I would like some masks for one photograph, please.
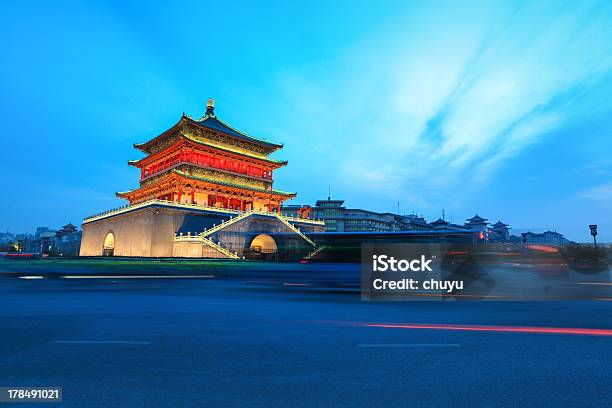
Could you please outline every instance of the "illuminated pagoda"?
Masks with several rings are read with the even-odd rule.
[[[274,259],[292,259],[312,251],[314,244],[303,232],[315,232],[324,229],[324,222],[310,219],[281,216],[280,207],[285,200],[295,197],[296,193],[273,189],[273,171],[288,163],[268,157],[284,145],[256,138],[231,127],[216,116],[213,99],[208,99],[205,116],[197,120],[183,114],[176,124],[158,136],[133,146],[147,155],[141,159],[127,162],[140,170],[140,186],[133,190],[116,193],[117,197],[128,200],[129,205],[84,219],[81,255],[91,256],[108,255],[158,257],[213,257],[218,258],[269,257],[274,253]]]
[[[273,171],[286,165],[287,161],[279,161],[267,157],[284,145],[255,138],[232,128],[215,116],[214,109],[214,100],[209,98],[205,115],[200,120],[195,120],[183,114],[178,123],[160,135],[144,143],[133,145],[146,154],[145,158],[127,162],[133,166],[139,168],[141,173],[139,188],[131,191],[117,193],[118,197],[124,198],[134,204],[154,198],[244,211],[259,210],[277,211],[284,200],[295,197],[296,194],[273,189]]]

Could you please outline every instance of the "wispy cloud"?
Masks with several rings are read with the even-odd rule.
[[[352,48],[349,53],[330,65],[328,77],[309,80],[328,106],[339,107],[317,113],[317,127],[333,134],[341,149],[329,153],[348,189],[369,189],[390,197],[398,197],[398,192],[405,192],[401,198],[411,204],[427,206],[449,191],[457,192],[457,184],[477,188],[508,162],[565,124],[578,119],[576,115],[584,110],[572,108],[581,103],[580,94],[597,83],[612,70],[612,5],[604,3],[572,3],[562,7],[555,5],[529,5],[516,9],[469,10],[428,20],[428,25],[418,24],[417,18],[406,17],[405,23]],[[394,38],[398,41],[384,45],[379,38]],[[408,191],[419,191],[418,197],[412,197]],[[435,16],[435,10],[423,11]]]
[[[612,200],[612,182],[604,184],[588,188],[580,193],[580,196],[586,198],[596,200],[605,200],[609,201]]]

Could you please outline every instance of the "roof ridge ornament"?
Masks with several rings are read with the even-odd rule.
[[[208,98],[207,101],[206,113],[205,115],[209,117],[215,117],[214,110],[214,106],[215,102],[213,98]]]

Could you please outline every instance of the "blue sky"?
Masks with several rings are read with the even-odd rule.
[[[141,157],[131,144],[152,138],[174,124],[183,112],[195,117],[203,115],[207,96],[216,98],[218,115],[234,126],[256,136],[286,144],[275,157],[289,160],[289,166],[276,172],[276,187],[299,192],[295,203],[310,203],[327,196],[328,183],[332,186],[332,197],[345,199],[347,206],[393,212],[416,212],[434,221],[445,208],[447,218],[459,223],[476,213],[494,222],[501,218],[516,231],[555,229],[578,241],[589,240],[587,224],[599,223],[602,241],[612,240],[612,2],[372,2],[197,2],[18,3],[5,5],[0,21],[3,42],[0,69],[0,117],[3,124],[1,157],[5,174],[5,190],[0,201],[0,230],[29,231],[40,225],[55,227],[122,204],[113,193],[137,187],[138,170],[127,166],[127,160]]]

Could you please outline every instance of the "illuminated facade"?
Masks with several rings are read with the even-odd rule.
[[[295,193],[291,193],[273,189],[273,171],[288,163],[267,157],[273,152],[282,148],[282,144],[272,143],[249,136],[232,128],[217,118],[214,112],[214,100],[209,99],[205,116],[197,121],[183,115],[177,124],[162,134],[144,143],[133,145],[146,154],[146,158],[127,162],[140,169],[140,188],[131,191],[116,193],[119,197],[127,199],[131,205],[152,199],[160,199],[243,211],[258,210],[278,211],[282,202],[289,198],[295,197]]]
[[[273,143],[250,136],[231,127],[219,119],[214,112],[214,100],[209,98],[205,115],[197,121],[183,114],[175,125],[155,138],[133,146],[146,154],[144,158],[127,162],[140,170],[139,188],[116,194],[129,202],[127,206],[86,218],[83,224],[83,235],[80,255],[86,256],[193,257],[232,258],[258,258],[284,260],[295,260],[313,251],[315,244],[304,233],[324,231],[324,222],[304,217],[286,217],[281,215],[280,209],[283,202],[297,194],[273,189],[273,172],[288,163],[270,158],[270,154],[282,148],[282,144]]]

